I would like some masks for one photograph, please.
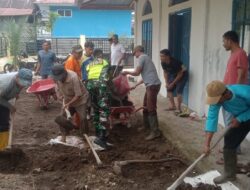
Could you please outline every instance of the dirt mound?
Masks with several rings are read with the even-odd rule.
[[[19,173],[26,173],[29,171],[30,167],[30,161],[22,150],[23,149],[15,148],[10,148],[12,149],[7,149],[3,151],[0,151],[0,172],[3,173],[14,173],[12,172]]]
[[[199,183],[195,188],[190,185],[190,184],[182,183],[178,188],[177,186],[176,190],[221,190],[221,187],[217,186],[210,185],[206,184]]]
[[[109,132],[108,141],[113,144],[112,148],[106,151],[97,152],[105,166],[103,169],[96,169],[96,162],[92,152],[87,148],[81,151],[77,148],[60,145],[49,145],[47,144],[50,139],[54,138],[60,134],[59,129],[54,120],[60,111],[61,105],[56,103],[50,104],[48,110],[41,110],[38,105],[38,101],[34,95],[22,94],[20,98],[17,102],[17,112],[14,123],[14,127],[13,142],[16,147],[22,149],[22,153],[13,156],[14,162],[10,161],[8,156],[0,158],[0,173],[23,174],[25,181],[17,181],[23,178],[15,178],[8,177],[7,179],[0,181],[1,190],[16,189],[23,186],[28,187],[25,189],[33,189],[42,190],[46,189],[65,190],[87,189],[116,190],[143,190],[147,189],[154,190],[166,189],[183,171],[187,166],[179,161],[172,161],[154,164],[133,164],[123,167],[123,175],[116,175],[113,171],[113,162],[118,161],[140,159],[150,160],[154,159],[177,158],[181,160],[185,160],[178,151],[165,138],[161,137],[152,141],[145,141],[144,138],[148,135],[148,131],[138,132],[137,128],[142,125],[140,115],[134,116],[131,123],[133,127],[129,128],[122,125],[117,125]],[[90,135],[94,135],[94,129],[90,126]],[[15,184],[19,184],[18,188]],[[77,131],[72,134],[77,134]]]

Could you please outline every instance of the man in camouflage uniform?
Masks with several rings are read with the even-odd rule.
[[[86,69],[88,73],[88,77],[87,88],[91,96],[91,103],[94,110],[94,112],[93,123],[96,130],[96,134],[97,138],[96,137],[95,143],[106,149],[107,147],[106,132],[106,128],[108,125],[108,118],[110,113],[109,104],[109,99],[110,95],[109,91],[107,87],[107,83],[109,79],[108,74],[109,65],[107,61],[102,58],[103,54],[102,50],[98,49],[95,49],[93,54],[94,56],[94,60],[90,63],[88,65]]]

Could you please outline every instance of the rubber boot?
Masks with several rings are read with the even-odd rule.
[[[149,129],[150,128],[149,123],[148,114],[147,113],[143,113],[143,126],[139,127],[138,130],[139,132],[145,130],[145,129]]]
[[[106,130],[103,130],[103,129],[99,131],[98,136],[94,141],[94,143],[100,146],[105,149],[107,149],[108,145],[107,145]]]
[[[228,149],[224,149],[223,153],[224,159],[224,170],[223,175],[215,178],[214,181],[215,184],[219,184],[224,183],[228,181],[235,181],[236,179],[236,175],[237,161],[237,157],[236,150]]]
[[[148,117],[150,130],[150,134],[144,139],[147,140],[152,140],[158,137],[160,137],[161,133],[159,129],[158,128],[158,120],[157,115],[149,115]]]

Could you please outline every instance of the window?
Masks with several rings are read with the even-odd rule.
[[[234,0],[233,3],[233,22],[232,20],[233,26],[233,30],[237,31],[237,32],[239,35],[240,39],[240,43],[241,47],[245,49],[247,53],[250,53],[250,12],[250,0]]]
[[[61,17],[71,17],[72,15],[72,10],[68,9],[58,9],[57,12]]]
[[[146,54],[152,58],[152,19],[148,19],[150,20],[146,20],[142,22],[142,45],[144,48]]]
[[[189,0],[169,0],[169,6],[174,6],[172,5],[178,4]]]
[[[151,4],[149,0],[147,0],[144,5],[143,12],[142,16],[144,16],[152,13],[152,8]]]

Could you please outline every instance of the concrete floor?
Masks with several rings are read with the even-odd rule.
[[[163,110],[167,108],[167,99],[159,94],[158,97],[158,115],[161,129],[165,137],[172,142],[173,145],[179,149],[188,160],[189,160],[190,164],[195,160],[202,154],[203,146],[205,138],[204,127],[204,121],[195,121],[188,118],[183,118],[176,116],[173,112],[165,111]],[[197,169],[202,172],[206,172],[215,169],[221,172],[224,168],[221,166],[216,164],[215,162],[218,157],[222,155],[218,153],[218,147],[223,145],[222,141],[219,146],[207,157],[203,160],[197,165]],[[145,88],[143,84],[131,92],[130,97],[135,104],[136,108],[142,106],[143,97],[145,92]],[[242,155],[238,156],[238,163],[246,163],[250,162],[250,142],[246,140],[242,144]],[[241,190],[250,190],[250,178],[245,175],[237,175],[237,180],[234,184]],[[218,133],[216,133],[213,139],[213,143],[219,137],[221,133],[223,128],[221,126]]]

